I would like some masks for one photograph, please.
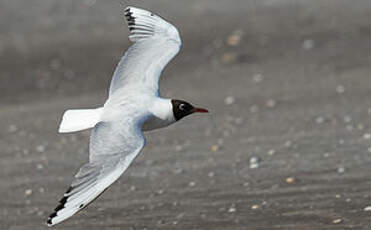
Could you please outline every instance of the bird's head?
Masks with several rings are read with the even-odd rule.
[[[203,108],[199,108],[195,107],[189,103],[185,101],[173,99],[171,101],[172,104],[173,114],[176,120],[177,121],[191,114],[196,113],[208,113],[208,110]]]

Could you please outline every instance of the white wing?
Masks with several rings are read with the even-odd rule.
[[[122,58],[115,71],[110,87],[110,97],[119,89],[123,87],[129,87],[142,92],[157,94],[159,89],[158,83],[162,71],[169,61],[173,59],[175,55],[179,52],[182,43],[178,31],[175,27],[158,16],[151,13],[151,12],[133,7],[129,7],[125,9],[125,15],[130,31],[129,39],[135,43],[128,50]]]
[[[142,124],[147,118],[145,115],[138,116],[138,111],[134,111],[129,114],[127,113],[120,117],[120,121],[108,122],[101,122],[97,124],[91,135],[90,142],[90,153],[89,162],[81,167],[70,187],[64,195],[54,213],[50,215],[47,223],[49,226],[54,225],[70,217],[85,207],[107,189],[113,182],[117,180],[143,148],[145,144],[145,139],[142,134],[141,128]]]

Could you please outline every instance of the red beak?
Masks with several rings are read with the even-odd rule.
[[[194,108],[194,113],[208,113],[210,112],[206,109],[202,108]]]

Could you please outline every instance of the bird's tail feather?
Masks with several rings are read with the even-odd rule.
[[[59,132],[62,133],[67,133],[79,131],[87,129],[92,128],[99,122],[101,121],[101,115],[103,111],[103,108],[99,108],[95,109],[91,109],[73,110],[67,110],[64,114],[61,123],[59,127]]]

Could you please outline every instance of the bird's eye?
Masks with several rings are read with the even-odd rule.
[[[180,110],[185,110],[185,104],[180,104],[179,107]]]

